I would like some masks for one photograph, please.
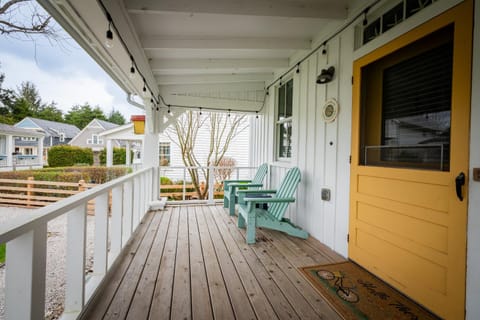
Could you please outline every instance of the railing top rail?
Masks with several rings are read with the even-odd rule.
[[[32,210],[32,212],[28,213],[1,225],[0,226],[0,243],[5,243],[15,238],[24,233],[34,229],[37,225],[44,224],[67,212],[81,204],[86,202],[109,190],[130,180],[152,169],[152,167],[146,168],[116,179],[88,190],[64,199],[45,207]]]
[[[232,166],[160,166],[161,169],[207,169],[211,168],[218,169],[256,169],[259,167],[253,166],[247,166],[243,167],[237,166],[230,167]]]
[[[76,182],[61,182],[53,181],[31,180],[9,179],[0,179],[0,184],[21,184],[42,185],[54,186],[63,187],[78,187],[80,183]],[[95,186],[98,184],[94,184],[86,183],[82,186],[88,186],[86,187]]]

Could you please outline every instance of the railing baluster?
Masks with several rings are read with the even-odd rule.
[[[133,179],[133,228],[131,229],[135,230],[139,222],[139,207],[140,209],[139,203],[139,199],[140,185],[138,176]]]
[[[85,256],[86,234],[86,227],[87,203],[85,202],[67,213],[67,238],[66,261],[66,283],[65,306],[65,313],[73,313],[75,314],[80,313],[84,305],[85,293]]]
[[[108,235],[108,207],[109,193],[107,192],[95,198],[95,229],[94,252],[94,262],[93,269],[94,275],[105,275],[107,268],[107,257]]]
[[[132,179],[124,184],[124,190],[123,205],[124,209],[123,222],[123,239],[126,239],[122,243],[122,248],[126,244],[126,240],[129,239],[131,234],[133,230],[133,184]]]
[[[183,185],[182,200],[185,201],[186,197],[186,167],[184,167],[183,170]]]
[[[112,196],[111,219],[111,247],[110,251],[112,259],[115,259],[121,251],[122,245],[123,225],[122,227],[123,217],[123,185],[113,187],[112,192]]]
[[[37,319],[39,314],[43,320],[45,305],[45,286],[47,235],[47,223],[42,223],[31,230],[8,242],[6,246],[6,264],[5,311],[6,319]]]

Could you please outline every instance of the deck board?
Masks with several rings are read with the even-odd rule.
[[[298,271],[298,267],[321,263],[332,263],[344,259],[313,239],[305,240],[293,238],[280,232],[268,230],[258,230],[259,241],[254,245],[246,245],[245,240],[245,231],[236,227],[236,217],[230,217],[221,206],[167,206],[166,210],[148,214],[136,235],[130,242],[129,253],[125,255],[102,292],[97,294],[82,319],[298,319],[341,319]]]

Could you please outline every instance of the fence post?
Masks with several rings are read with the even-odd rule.
[[[31,207],[31,198],[34,192],[32,190],[34,186],[33,184],[28,183],[27,186],[27,207]],[[34,179],[34,177],[28,177],[27,180],[29,181],[33,181]]]

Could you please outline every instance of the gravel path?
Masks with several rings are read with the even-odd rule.
[[[64,215],[49,222],[48,226],[47,249],[46,291],[46,308],[45,319],[58,319],[62,313],[63,309],[65,290],[65,264],[66,242],[66,216]],[[86,269],[90,270],[92,266],[94,225],[94,216],[87,216],[87,236]],[[0,224],[16,217],[30,209],[9,208],[0,207]],[[4,297],[5,279],[5,265],[0,268],[0,319],[4,319]]]

